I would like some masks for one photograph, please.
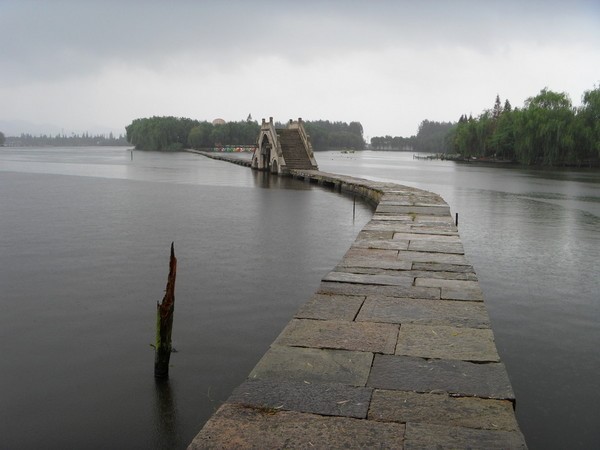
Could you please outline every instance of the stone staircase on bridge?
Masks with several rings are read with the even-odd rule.
[[[268,122],[263,119],[255,150],[252,158],[251,167],[258,170],[262,170],[281,175],[288,175],[290,170],[319,170],[310,141],[310,137],[306,132],[301,117],[296,121],[290,120],[285,128],[276,128],[271,116]]]
[[[313,170],[317,170],[317,166],[313,165],[308,155],[298,129],[277,129],[277,132],[286,168],[288,169]]]

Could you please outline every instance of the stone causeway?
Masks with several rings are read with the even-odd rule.
[[[499,449],[527,448],[515,416],[515,398],[507,372],[496,349],[493,332],[475,270],[467,259],[449,207],[441,197],[433,193],[396,184],[376,182],[310,170],[291,170],[291,176],[363,197],[377,206],[374,214],[337,266],[324,276],[318,289],[297,312],[243,382],[205,424],[187,449],[366,448],[412,449],[441,448]],[[227,155],[205,155],[227,160]]]

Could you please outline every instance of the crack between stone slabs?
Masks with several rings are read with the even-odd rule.
[[[276,344],[281,347],[301,348],[319,350],[331,350],[352,352],[361,353],[370,353],[374,355],[393,356],[406,356],[404,355],[395,355],[395,353],[384,353],[380,351],[364,350],[351,349],[340,347],[321,346],[317,347],[312,346],[308,345],[298,344]],[[391,325],[401,325],[387,322],[380,322],[362,321],[354,323],[379,323]],[[314,320],[312,319],[300,319],[303,320]],[[396,336],[396,346],[397,344],[397,338]],[[373,363],[372,361],[371,368],[372,368]],[[438,359],[436,358],[429,358],[432,359]],[[456,361],[462,361],[461,359]]]
[[[364,298],[360,306],[354,316],[351,322],[356,322],[356,319],[360,313],[362,309],[367,298],[367,296],[364,296]]]
[[[402,323],[399,323],[398,326],[398,328],[396,336],[396,343],[395,343],[393,355],[396,355],[396,351],[398,346],[399,340],[399,335],[402,327]]]
[[[382,423],[405,424],[408,422],[401,422],[390,420],[378,420],[369,418],[369,411],[375,389],[371,389],[368,405],[366,417],[362,418],[339,415],[334,415],[312,412],[305,412],[292,409],[287,409],[282,406],[280,407],[270,407],[258,406],[241,403],[230,403],[230,405],[244,409],[253,410],[268,416],[275,416],[282,412],[290,412],[300,414],[304,414],[326,418],[338,418],[363,421]],[[402,439],[404,440],[405,436],[403,434]]]
[[[394,353],[393,356],[402,356],[419,358],[423,359],[427,361],[453,361],[466,362],[479,365],[493,364],[497,364],[501,363],[501,360],[481,360],[459,359],[445,358],[425,357],[421,356],[409,355],[398,354]],[[382,354],[381,352],[377,354]],[[468,397],[467,395],[463,397]]]

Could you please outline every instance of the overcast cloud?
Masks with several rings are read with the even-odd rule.
[[[38,123],[50,123],[74,132],[109,128],[119,132],[135,118],[156,115],[176,115],[202,120],[244,120],[250,112],[255,119],[272,116],[281,122],[296,117],[362,122],[366,136],[415,134],[420,120],[456,121],[463,112],[477,114],[492,105],[497,93],[517,107],[544,87],[567,92],[577,106],[584,91],[600,84],[600,1],[420,1],[126,1],[54,1],[0,0],[0,120],[18,119]]]

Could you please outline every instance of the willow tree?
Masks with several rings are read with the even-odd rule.
[[[525,103],[525,108],[522,112],[525,117],[527,139],[531,140],[531,144],[534,148],[534,155],[528,152],[527,163],[541,162],[545,165],[555,165],[564,161],[574,141],[572,123],[575,117],[571,102],[567,94],[555,92],[544,87],[537,96],[528,98]]]
[[[593,158],[600,158],[600,87],[587,91],[583,94],[583,105],[578,114],[583,132],[582,141],[586,151],[586,157]]]

